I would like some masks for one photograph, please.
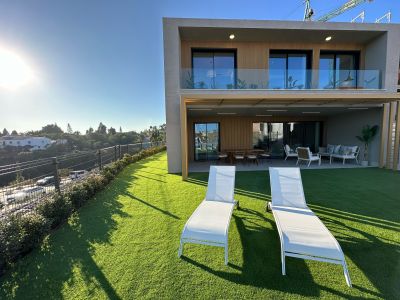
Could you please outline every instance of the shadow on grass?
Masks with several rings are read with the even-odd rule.
[[[335,233],[344,252],[358,268],[373,284],[379,292],[372,291],[356,284],[353,287],[371,296],[380,297],[387,299],[400,299],[400,286],[399,282],[400,274],[400,243],[390,240],[389,243],[382,240],[388,240],[357,228],[348,226],[344,221],[356,222],[353,215],[349,217],[346,213],[332,216],[330,208],[326,209],[322,207],[318,207],[318,213],[328,216],[320,217],[329,228],[338,228],[338,230],[330,230]],[[363,216],[358,215],[357,222],[363,224],[371,218]],[[371,224],[367,222],[368,225],[373,226],[382,227],[380,223]],[[343,234],[343,232],[351,232],[351,235]],[[392,228],[382,228],[386,229],[395,230]]]
[[[128,192],[122,193],[132,199],[137,201],[160,212],[175,219],[179,220],[180,218],[172,213],[157,207],[135,196]]]
[[[379,297],[387,299],[400,299],[400,287],[398,279],[400,275],[400,245],[398,240],[387,238],[388,230],[394,233],[400,231],[400,225],[397,218],[393,215],[393,210],[398,212],[398,202],[394,198],[398,194],[394,189],[386,191],[388,195],[377,206],[375,196],[378,190],[373,182],[374,178],[379,182],[389,181],[393,183],[392,189],[396,183],[392,178],[386,178],[386,172],[368,172],[369,177],[365,177],[361,170],[347,170],[349,177],[356,176],[358,183],[349,182],[347,176],[343,176],[343,170],[337,171],[331,177],[330,170],[314,174],[312,179],[306,171],[304,183],[306,192],[311,191],[312,197],[322,197],[317,204],[310,204],[310,208],[320,215],[322,220],[335,235],[347,257],[356,265],[359,270],[372,284],[378,290],[372,290],[353,282],[353,287],[368,297]],[[236,283],[283,291],[290,293],[314,297],[319,295],[321,289],[339,297],[349,298],[348,294],[328,287],[315,284],[305,284],[313,281],[308,269],[302,260],[296,259],[287,259],[286,267],[288,275],[278,280],[276,271],[280,269],[280,248],[279,239],[274,222],[271,230],[258,226],[259,221],[272,222],[264,214],[244,208],[242,202],[241,210],[235,212],[234,217],[239,233],[243,249],[243,268],[230,264],[232,268],[241,271],[239,274],[215,270],[185,257],[186,261],[213,274]],[[245,172],[237,172],[235,194],[266,201],[270,199],[269,191],[270,187],[267,172],[252,172],[251,176]],[[192,173],[188,181],[192,183],[207,186],[208,173]],[[380,211],[374,214],[374,207],[370,204],[375,204]],[[332,187],[336,177],[341,177],[336,181],[337,187]],[[385,236],[380,237],[382,230],[386,230]],[[315,183],[315,175],[322,180]],[[369,186],[374,187],[371,191],[365,192]],[[354,222],[356,226],[348,226]]]
[[[68,223],[64,224],[51,235],[41,249],[37,249],[17,263],[15,267],[0,279],[0,299],[25,299],[30,296],[45,299],[61,299],[64,286],[73,285],[75,276],[79,275],[84,279],[86,292],[89,298],[92,290],[100,287],[109,299],[121,299],[103,272],[101,268],[93,258],[94,252],[93,244],[104,244],[111,243],[110,238],[113,232],[118,227],[115,217],[125,218],[130,216],[123,211],[123,204],[117,199],[122,195],[128,195],[138,201],[164,213],[169,214],[127,193],[127,189],[131,185],[135,173],[146,165],[142,163],[129,166],[120,174],[118,180],[114,180],[105,190],[92,199],[70,218]],[[177,219],[176,215],[168,214],[173,217]]]

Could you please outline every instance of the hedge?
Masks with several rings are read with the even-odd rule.
[[[7,217],[0,222],[0,275],[18,259],[40,245],[45,237],[49,234],[51,230],[56,228],[67,220],[72,213],[76,211],[97,193],[106,187],[116,176],[123,168],[130,164],[165,150],[165,145],[144,150],[132,155],[126,154],[119,160],[105,167],[97,174],[92,174],[80,182],[74,185],[68,190],[61,193],[57,193],[52,196],[45,199],[30,213],[23,215],[12,215]]]

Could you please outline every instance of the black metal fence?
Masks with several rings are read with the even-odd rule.
[[[147,142],[132,144],[118,145],[97,150],[85,151],[77,151],[61,156],[45,158],[0,166],[0,219],[11,214],[25,214],[31,212],[36,205],[42,200],[52,195],[56,191],[62,191],[72,186],[92,173],[97,172],[107,165],[121,158],[126,154],[131,155],[152,147],[164,145],[164,142]]]

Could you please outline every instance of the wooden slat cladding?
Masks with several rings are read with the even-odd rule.
[[[188,124],[187,128],[188,132],[188,142],[189,160],[194,161],[194,123],[219,123],[220,129],[220,148],[222,151],[226,149],[252,149],[252,128],[253,122],[285,122],[308,121],[324,121],[325,119],[320,117],[304,116],[293,116],[259,117],[248,117],[220,116],[210,117],[188,117]]]
[[[255,42],[209,42],[201,41],[197,42],[191,41],[181,41],[181,64],[182,68],[191,68],[191,48],[230,49],[237,49],[237,68],[244,69],[268,69],[269,50],[313,50],[313,56],[312,69],[319,69],[319,54],[321,50],[327,50],[360,51],[360,69],[364,69],[364,63],[365,49],[364,45],[357,44],[321,43],[304,44],[296,43],[277,43]]]

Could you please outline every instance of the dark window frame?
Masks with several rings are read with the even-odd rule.
[[[338,87],[336,83],[336,79],[337,65],[336,61],[337,55],[353,55],[354,62],[354,66],[355,66],[354,70],[356,70],[355,75],[355,82],[356,82],[355,86],[356,90],[359,86],[358,81],[358,72],[360,69],[360,61],[361,51],[353,50],[346,51],[342,50],[338,51],[330,50],[321,50],[320,52],[319,59],[321,62],[321,56],[324,55],[332,55],[334,56],[333,60],[334,64],[334,73],[333,71],[334,77],[334,85],[333,89],[337,89]]]
[[[295,49],[269,49],[269,55],[268,60],[269,62],[271,58],[271,54],[282,54],[286,55],[285,60],[286,58],[286,72],[285,85],[285,89],[288,89],[287,88],[288,77],[287,79],[289,67],[288,69],[289,54],[305,54],[306,56],[306,83],[304,89],[311,89],[312,75],[309,71],[308,73],[307,70],[311,70],[312,68],[313,50],[311,49],[305,49],[301,50]],[[268,72],[271,69],[269,68]]]
[[[193,57],[194,52],[203,53],[213,53],[213,66],[214,64],[214,53],[218,53],[231,52],[234,54],[234,81],[233,85],[235,90],[237,87],[237,48],[203,48],[193,47],[195,48],[191,48],[191,73],[194,74]],[[215,78],[214,81],[214,87],[215,85]]]
[[[193,129],[192,127],[193,136],[192,145],[194,146],[193,149],[193,155],[194,161],[207,161],[208,159],[203,160],[201,159],[196,159],[196,144],[195,146],[196,131],[195,129],[197,124],[218,124],[218,152],[220,152],[221,142],[221,137],[220,122],[214,122],[210,121],[206,122],[202,122],[198,121],[200,122],[193,122]]]

